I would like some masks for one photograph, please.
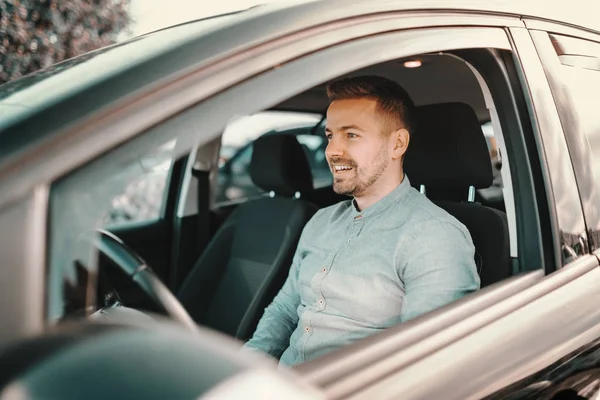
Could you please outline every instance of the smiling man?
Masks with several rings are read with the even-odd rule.
[[[261,351],[280,359],[281,364],[292,365],[301,363],[447,304],[479,288],[480,282],[474,261],[474,247],[468,230],[458,221],[413,188],[403,171],[402,162],[413,132],[412,119],[415,107],[406,92],[394,82],[377,76],[362,76],[342,80],[328,84],[327,91],[331,103],[327,113],[326,135],[328,140],[326,155],[334,178],[332,187],[336,193],[351,196],[350,200],[319,210],[304,229],[286,282],[271,304],[267,307],[253,336],[244,347]]]

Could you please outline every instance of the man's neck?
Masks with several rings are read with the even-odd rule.
[[[370,189],[367,193],[359,196],[354,197],[355,204],[359,211],[363,211],[367,208],[373,205],[388,195],[402,183],[404,178],[403,172],[401,175],[385,181],[381,182],[376,182]]]

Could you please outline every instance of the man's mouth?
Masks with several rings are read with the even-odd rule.
[[[353,168],[353,167],[345,165],[335,165],[333,168],[336,174],[344,173],[352,170]]]

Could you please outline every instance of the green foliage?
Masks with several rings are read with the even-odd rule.
[[[72,57],[115,43],[118,34],[127,29],[130,20],[128,14],[130,0],[0,0],[0,84],[20,77]]]

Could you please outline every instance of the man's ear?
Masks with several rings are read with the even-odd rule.
[[[402,128],[394,132],[392,136],[394,139],[394,146],[392,152],[392,159],[402,159],[408,147],[410,140],[410,134],[406,129]]]

